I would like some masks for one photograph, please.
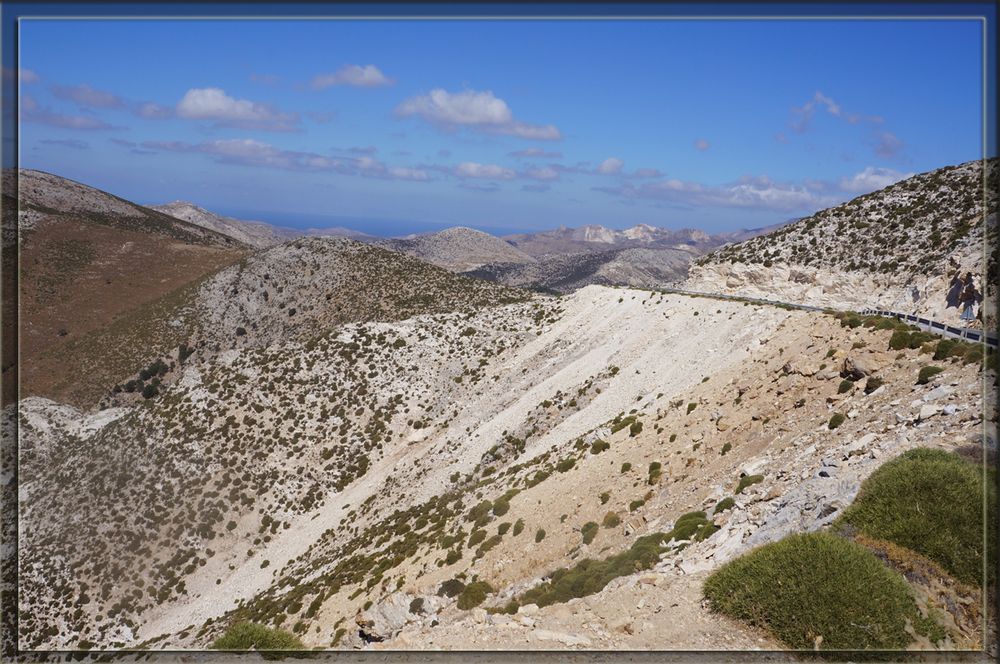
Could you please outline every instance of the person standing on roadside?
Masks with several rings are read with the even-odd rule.
[[[961,310],[960,320],[964,322],[967,327],[975,318],[973,309],[978,297],[978,296],[971,273],[967,273],[964,280],[963,288],[959,297],[959,303]]]

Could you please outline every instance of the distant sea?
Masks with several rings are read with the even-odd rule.
[[[339,216],[245,210],[241,209],[218,209],[217,213],[243,220],[262,221],[273,225],[299,229],[320,229],[338,227],[352,230],[375,236],[386,237],[397,237],[411,234],[436,232],[453,226],[464,226],[477,229],[494,235],[505,235],[533,231],[527,228],[513,228],[479,224],[472,222],[440,222],[394,219]]]

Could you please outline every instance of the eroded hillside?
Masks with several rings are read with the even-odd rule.
[[[149,400],[87,415],[39,398],[22,402],[21,559],[22,643],[34,647],[68,647],[88,643],[203,648],[236,621],[247,620],[293,631],[308,647],[479,648],[748,648],[774,643],[702,608],[699,582],[710,569],[756,544],[831,522],[878,463],[918,444],[961,449],[982,433],[983,404],[978,366],[963,355],[933,361],[944,370],[917,386],[918,371],[933,360],[918,347],[889,349],[890,330],[843,324],[831,316],[726,301],[590,286],[570,295],[334,327],[308,340],[292,341],[266,327],[259,344],[238,346],[182,368],[179,378]],[[620,555],[627,573],[581,583],[581,598],[546,592],[555,569]],[[650,552],[645,535],[672,532],[663,551]],[[982,639],[961,619],[953,640]]]

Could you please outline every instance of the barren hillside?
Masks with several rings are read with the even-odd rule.
[[[20,234],[4,240],[18,244],[20,259],[20,389],[22,396],[39,395],[66,398],[76,377],[73,371],[77,362],[89,359],[76,353],[77,344],[89,335],[134,320],[145,307],[180,290],[200,278],[238,260],[248,247],[229,237],[137,205],[85,185],[39,171],[20,170],[20,199],[13,198],[13,171],[5,172],[5,209],[19,209]],[[101,357],[114,359],[119,348],[112,346],[100,350]]]
[[[435,233],[404,239],[377,240],[374,244],[418,258],[439,266],[458,272],[470,271],[490,263],[519,264],[533,263],[534,259],[502,239],[470,228],[454,227]]]
[[[981,436],[983,404],[976,364],[944,358],[935,379],[917,386],[917,373],[930,359],[918,349],[889,350],[890,330],[844,324],[829,315],[591,285],[563,298],[544,297],[458,312],[335,326],[306,342],[262,335],[268,345],[241,346],[183,368],[181,378],[144,402],[87,414],[40,398],[22,401],[21,560],[22,641],[30,646],[71,647],[84,642],[175,648],[206,646],[236,622],[247,620],[292,631],[309,647],[474,648],[774,648],[770,638],[704,609],[699,584],[707,572],[757,544],[830,523],[853,498],[861,480],[887,459],[919,444],[958,450]],[[541,601],[556,569],[638,551],[635,568],[573,597]],[[982,636],[967,617],[957,616],[952,643],[981,643]],[[713,508],[688,535],[680,536],[681,515]],[[650,553],[647,536],[668,533],[664,546]],[[482,609],[513,606],[513,616]],[[834,430],[828,424],[837,412],[844,422]],[[861,371],[856,385],[840,376]]]
[[[605,251],[545,256],[530,264],[495,263],[465,273],[470,276],[482,278],[513,286],[532,288],[561,293],[567,293],[591,284],[645,288],[655,288],[673,285],[686,279],[689,263],[696,254],[691,248],[675,248],[657,249],[636,247],[615,249]]]
[[[731,293],[825,306],[862,308],[877,305],[906,313],[916,313],[954,322],[959,317],[956,308],[946,309],[945,299],[953,275],[972,271],[981,287],[987,270],[985,234],[993,238],[989,243],[995,250],[998,179],[1000,175],[996,159],[988,161],[985,176],[981,160],[923,173],[796,222],[771,233],[725,247],[694,261],[687,284],[693,289]],[[996,320],[993,308],[987,324]]]
[[[219,215],[208,211],[192,203],[178,200],[162,205],[151,206],[151,209],[231,237],[242,243],[255,248],[267,248],[304,234],[293,229],[278,227],[263,222],[247,221]]]

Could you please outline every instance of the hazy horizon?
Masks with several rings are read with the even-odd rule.
[[[510,232],[592,224],[621,229],[641,223],[670,228],[693,227],[713,233],[766,226],[838,204],[911,175],[982,157],[982,27],[976,20],[570,21],[515,20],[331,21],[287,20],[87,20],[24,18],[20,23],[21,164],[76,179],[135,201],[189,199],[210,210],[278,211],[284,220],[310,215],[373,220],[372,228],[397,230],[397,220],[416,224],[405,232],[458,224]]]

